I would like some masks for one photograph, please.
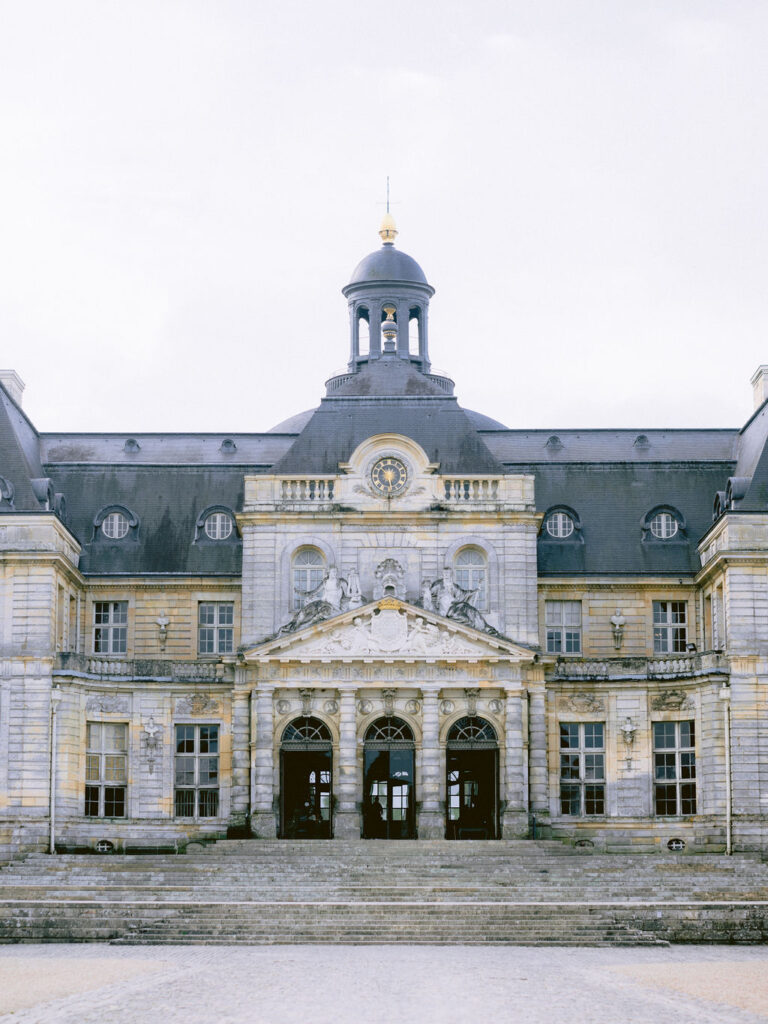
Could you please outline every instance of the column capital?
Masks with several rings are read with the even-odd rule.
[[[338,683],[334,686],[340,696],[355,696],[360,687],[359,683]]]
[[[259,681],[251,692],[256,696],[265,696],[274,694],[275,690],[280,686],[280,683],[271,681]]]
[[[522,698],[526,696],[527,692],[520,682],[506,682],[503,684],[505,697],[509,699]]]
[[[422,698],[431,697],[437,698],[440,692],[443,688],[443,683],[437,683],[433,684],[427,683],[419,683],[419,689],[422,695]]]

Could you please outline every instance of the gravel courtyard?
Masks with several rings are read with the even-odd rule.
[[[454,1024],[517,1021],[541,1024],[567,1020],[577,1024],[657,1024],[661,1020],[674,1020],[676,1024],[744,1024],[768,1021],[768,950],[752,947],[592,948],[470,947],[294,947],[113,947],[97,945],[25,945],[0,948],[0,1022],[82,1024],[90,1022],[189,1024],[348,1024],[396,1022],[400,1024]]]

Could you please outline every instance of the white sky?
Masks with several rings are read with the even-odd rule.
[[[263,430],[320,400],[324,381],[348,356],[347,309],[340,291],[359,259],[377,246],[386,174],[391,176],[400,247],[420,261],[433,287],[430,336],[432,362],[455,377],[460,402],[516,427],[623,426],[737,426],[752,410],[749,375],[768,358],[768,4],[761,0],[434,0],[430,3],[276,0],[0,0],[0,365],[15,367],[27,384],[24,406],[40,430]]]

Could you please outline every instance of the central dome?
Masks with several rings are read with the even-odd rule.
[[[350,280],[349,285],[361,284],[369,282],[406,282],[424,285],[428,284],[425,274],[419,265],[412,257],[397,249],[391,244],[384,244],[381,248],[362,259],[355,269]]]

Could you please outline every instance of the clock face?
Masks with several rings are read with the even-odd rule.
[[[405,489],[408,475],[406,466],[398,459],[391,457],[385,457],[378,460],[374,465],[371,471],[371,482],[376,491],[388,497],[400,494]]]

